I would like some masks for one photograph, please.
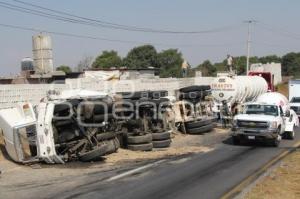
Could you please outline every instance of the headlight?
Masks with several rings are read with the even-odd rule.
[[[275,129],[277,129],[277,122],[275,121],[271,122],[270,123],[270,128]]]

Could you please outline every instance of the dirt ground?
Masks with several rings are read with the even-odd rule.
[[[135,152],[123,149],[119,149],[117,153],[111,154],[106,157],[101,161],[88,163],[78,162],[72,162],[61,165],[48,165],[43,163],[29,166],[14,163],[10,160],[8,160],[6,155],[3,156],[4,149],[3,145],[3,141],[0,140],[0,169],[2,172],[1,178],[5,181],[0,181],[0,185],[19,184],[25,183],[26,181],[35,182],[45,179],[49,180],[63,177],[78,176],[78,174],[85,175],[113,170],[121,168],[127,165],[137,164],[145,162],[159,159],[176,157],[182,155],[197,153],[204,153],[213,150],[216,145],[225,139],[228,135],[228,130],[216,129],[214,131],[201,135],[184,135],[179,133],[173,134],[173,137],[171,147],[166,149],[156,149],[150,152]]]
[[[273,171],[265,177],[257,184],[253,188],[246,196],[246,199],[296,199],[300,198],[300,149],[284,159],[280,166]]]

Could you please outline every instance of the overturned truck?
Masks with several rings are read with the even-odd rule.
[[[124,117],[123,121],[125,121],[123,125],[124,141],[122,145],[124,147],[134,151],[150,151],[154,148],[166,148],[170,146],[171,142],[171,134],[169,126],[167,122],[167,108],[171,106],[169,99],[167,98],[168,92],[166,91],[138,91],[140,92],[124,93],[120,93],[122,97],[123,101],[123,107],[125,108],[122,112],[125,117]]]
[[[179,89],[176,102],[173,103],[172,110],[172,115],[170,121],[174,121],[176,126],[178,130],[184,133],[193,134],[199,134],[211,131],[215,126],[215,119],[213,115],[212,108],[212,101],[210,97],[210,86],[203,85],[201,86],[196,86],[192,86],[186,87]]]
[[[89,91],[72,90],[64,92],[59,95],[55,95],[49,96],[41,101],[38,105],[34,107],[29,103],[24,103],[12,108],[0,110],[0,125],[4,139],[6,151],[14,162],[29,163],[39,161],[43,161],[47,163],[63,163],[73,160],[90,161],[95,160],[103,156],[117,151],[120,145],[117,135],[121,128],[121,123],[111,116],[115,98],[104,93]]]

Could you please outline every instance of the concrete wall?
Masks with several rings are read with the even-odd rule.
[[[23,102],[30,102],[34,104],[34,105],[38,104],[41,99],[47,96],[47,92],[50,90],[55,90],[78,89],[83,89],[108,92],[110,93],[123,92],[141,91],[148,90],[167,90],[169,93],[169,95],[175,95],[175,91],[183,87],[194,85],[210,85],[213,79],[212,77],[197,77],[195,78],[190,78],[180,79],[172,78],[150,79],[127,80],[115,81],[97,81],[94,79],[87,78],[69,79],[66,80],[66,84],[29,84],[7,85],[0,85],[0,108],[4,108],[13,107],[16,103]]]

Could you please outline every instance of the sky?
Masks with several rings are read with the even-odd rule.
[[[300,28],[299,24],[300,14],[299,10],[300,6],[300,0],[150,0],[39,0],[22,0],[25,2],[81,16],[125,25],[142,27],[154,29],[178,31],[196,31],[220,29],[212,32],[197,34],[170,34],[137,32],[95,27],[80,24],[58,21],[15,11],[0,7],[0,24],[6,24],[59,32],[126,41],[135,41],[136,43],[113,42],[80,38],[75,38],[50,34],[53,42],[53,50],[55,67],[62,65],[76,66],[80,60],[87,56],[95,57],[105,50],[116,50],[123,58],[133,47],[147,43],[153,44],[159,52],[173,47],[179,50],[192,66],[196,66],[207,59],[213,62],[222,61],[228,53],[234,56],[247,55],[247,34],[248,26],[244,21],[252,19],[258,21],[252,26],[251,33],[252,40],[251,55],[260,56],[275,54],[280,55],[293,51],[300,51]],[[0,75],[13,75],[20,72],[20,63],[23,57],[32,57],[32,36],[38,32],[18,30],[0,26]],[[12,0],[0,0],[0,6],[2,2],[25,6]]]

